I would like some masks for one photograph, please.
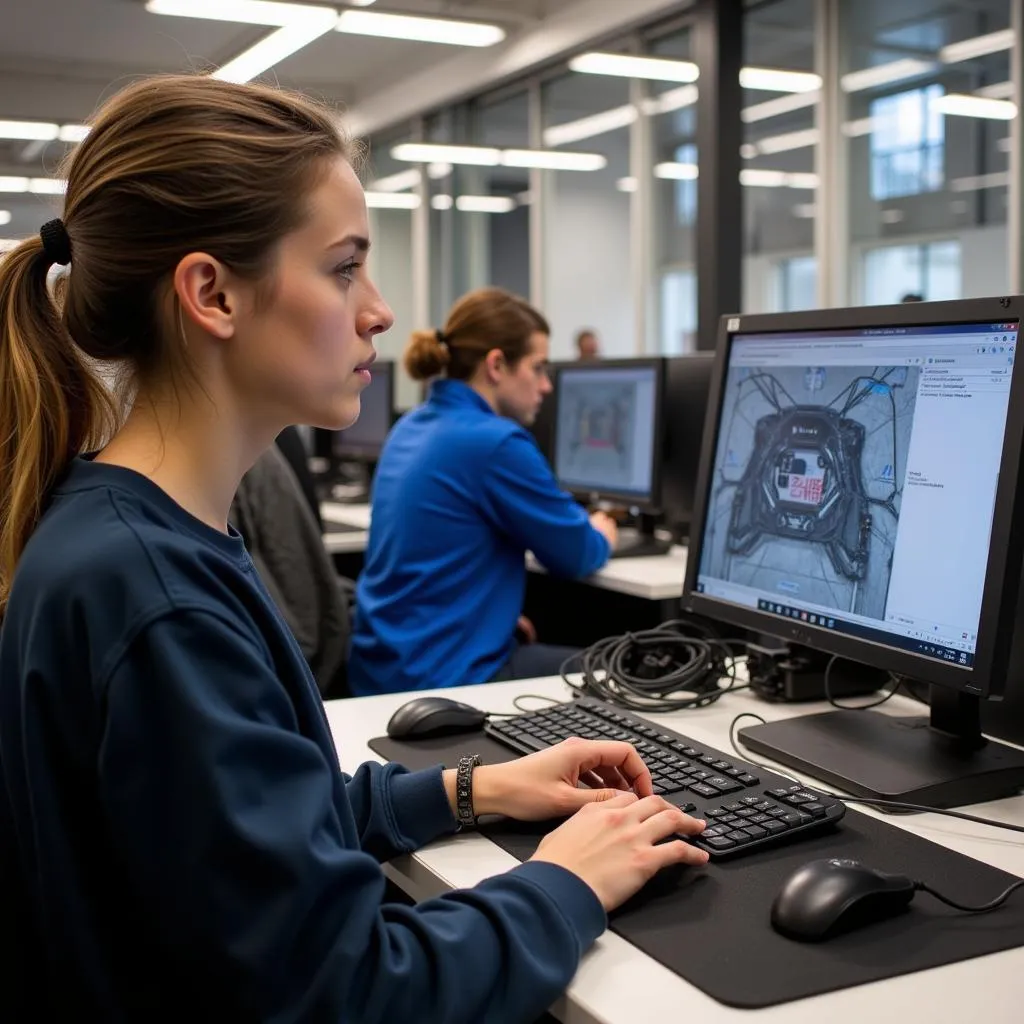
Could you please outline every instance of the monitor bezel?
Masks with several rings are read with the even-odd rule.
[[[646,357],[567,361],[557,363],[552,396],[554,412],[551,436],[551,469],[560,487],[578,499],[587,500],[606,500],[649,511],[659,510],[661,498],[662,465],[661,453],[662,449],[664,422],[665,357]],[[592,370],[598,372],[617,369],[649,369],[655,369],[655,410],[651,451],[651,488],[648,495],[638,495],[632,492],[610,489],[584,489],[563,481],[558,476],[557,457],[559,433],[559,416],[560,384],[565,372],[575,370]]]
[[[370,367],[372,381],[369,387],[376,388],[380,386],[386,388],[388,407],[388,429],[379,445],[363,444],[347,445],[345,439],[348,429],[344,429],[334,432],[332,450],[334,458],[340,461],[347,460],[364,460],[373,461],[379,458],[384,442],[393,425],[395,417],[396,369],[397,363],[392,360],[376,359]],[[386,383],[381,384],[378,377],[385,370]]]
[[[923,327],[988,322],[1017,321],[1024,330],[1024,296],[1000,297],[772,314],[726,315],[721,318],[705,423],[682,603],[684,610],[928,683],[956,689],[981,698],[997,697],[1003,693],[1010,654],[1024,540],[1024,520],[1014,529],[1014,510],[1024,513],[1021,466],[1024,409],[1024,359],[1014,364],[993,518],[991,538],[973,668],[965,668],[878,642],[850,636],[737,605],[697,592],[711,474],[718,442],[718,428],[732,343],[736,335],[919,326]]]

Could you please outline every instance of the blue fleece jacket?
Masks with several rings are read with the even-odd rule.
[[[592,574],[607,561],[611,550],[606,538],[591,526],[585,510],[560,488],[531,435],[510,419],[497,415],[483,398],[465,383],[444,380],[433,383],[428,402],[399,420],[385,444],[375,475],[372,519],[364,569],[358,581],[355,624],[349,666],[349,686],[359,695],[481,683],[490,680],[509,659],[526,588],[525,553],[530,550],[553,575],[577,579]]]
[[[301,652],[260,583],[238,535],[223,535],[192,518],[148,480],[125,469],[77,461],[60,487],[19,564],[0,642],[0,1020],[245,1021],[340,1024],[526,1022],[538,1015],[568,983],[581,955],[606,925],[603,910],[588,886],[555,865],[528,863],[476,887],[411,907],[384,905],[381,861],[455,829],[439,769],[411,774],[394,765],[366,765],[352,779],[341,773],[318,693]]]

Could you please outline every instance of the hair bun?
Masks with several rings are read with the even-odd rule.
[[[450,363],[450,353],[447,340],[443,331],[439,330],[422,330],[413,332],[404,354],[404,363],[406,370],[414,380],[423,381],[439,376]]]

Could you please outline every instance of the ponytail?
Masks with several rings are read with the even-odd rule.
[[[0,616],[6,607],[17,562],[39,520],[46,497],[74,457],[100,445],[110,436],[116,419],[114,402],[70,337],[48,287],[50,260],[39,237],[27,240],[0,259]]]

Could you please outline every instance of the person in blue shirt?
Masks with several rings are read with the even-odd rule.
[[[405,352],[405,367],[415,380],[434,379],[426,403],[401,419],[390,434],[379,459],[373,487],[374,509],[364,567],[357,583],[355,624],[349,664],[350,687],[357,694],[425,689],[558,674],[573,650],[516,640],[517,625],[532,630],[520,617],[526,584],[526,555],[529,550],[553,574],[574,579],[592,574],[607,561],[616,539],[615,521],[601,512],[590,516],[557,483],[548,464],[528,430],[551,386],[547,373],[549,327],[542,315],[521,298],[496,287],[469,292],[453,306],[443,330],[415,332]]]
[[[242,1021],[367,1024],[529,1022],[557,996],[616,907],[665,864],[705,860],[690,844],[664,838],[703,827],[653,795],[649,772],[628,744],[572,741],[515,762],[462,773],[471,797],[459,801],[453,772],[371,764],[343,775],[311,672],[227,516],[238,481],[286,425],[305,422],[336,430],[354,422],[378,335],[393,317],[367,275],[368,218],[350,147],[331,112],[297,95],[200,76],[141,80],[106,104],[69,164],[63,213],[0,260],[0,949],[0,1021]],[[381,862],[456,830],[455,810],[536,819],[572,815],[544,839],[532,860],[478,886],[413,906],[388,904]],[[95,374],[112,361],[121,383],[113,396]],[[54,301],[47,279],[52,265],[71,266]]]

